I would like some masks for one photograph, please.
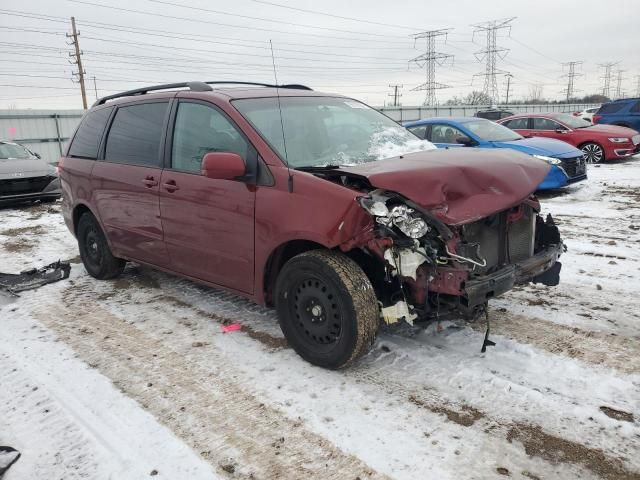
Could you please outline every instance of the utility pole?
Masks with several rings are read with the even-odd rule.
[[[576,90],[574,87],[574,78],[582,75],[575,72],[575,66],[582,65],[583,61],[569,61],[571,62],[562,63],[563,68],[568,66],[568,73],[564,76],[568,78],[568,82],[566,90],[566,99],[567,103],[570,103],[570,99],[574,97],[574,94]]]
[[[473,33],[473,38],[478,33],[485,33],[486,37],[485,44],[485,48],[475,53],[476,59],[480,62],[485,61],[485,72],[473,76],[485,76],[483,93],[491,99],[491,103],[494,104],[498,102],[499,97],[497,81],[497,75],[505,73],[497,69],[497,58],[504,59],[509,51],[508,49],[497,46],[497,32],[505,28],[510,32],[511,27],[510,23],[517,17],[490,21],[472,25],[475,29]]]
[[[83,104],[83,108],[87,110],[87,99],[84,76],[86,73],[83,68],[81,57],[82,53],[79,47],[79,41],[78,39],[80,32],[76,30],[75,17],[71,17],[72,33],[70,34],[66,34],[67,38],[73,38],[72,44],[75,48],[75,53],[69,53],[70,58],[71,57],[75,59],[69,63],[76,64],[78,67],[78,72],[74,72],[73,75],[77,75],[81,89]]]
[[[426,31],[413,35],[415,41],[422,39],[426,39],[426,52],[414,58],[409,61],[426,68],[426,82],[412,89],[412,91],[427,91],[423,105],[432,106],[437,104],[435,92],[439,89],[448,88],[450,87],[435,81],[436,64],[442,66],[446,60],[453,59],[453,55],[436,52],[436,39],[442,36],[446,36],[450,29],[442,29],[438,30]]]
[[[98,94],[97,90],[96,77],[94,76],[92,78],[94,87],[95,97],[97,101],[98,99]]]
[[[604,68],[605,72],[603,77],[603,84],[602,95],[610,99],[610,91],[611,73],[612,67],[619,62],[607,62],[609,63],[599,64],[599,67]]]
[[[508,105],[509,101],[510,83],[512,77],[513,79],[513,75],[510,73],[506,73],[505,75],[507,78],[507,83],[506,96],[505,105]]]
[[[393,102],[392,106],[396,107],[400,106],[399,99],[399,98],[403,95],[399,93],[399,89],[403,88],[403,85],[399,85],[397,84],[391,85],[390,83],[389,87],[394,89],[393,93],[388,94],[388,96],[393,97]]]
[[[621,98],[624,96],[621,88],[622,86],[622,82],[623,78],[622,77],[622,73],[624,73],[624,70],[618,69],[617,72],[617,79],[616,94],[616,98]]]

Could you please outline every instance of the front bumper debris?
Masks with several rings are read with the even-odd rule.
[[[467,281],[464,290],[464,296],[461,300],[467,307],[471,308],[484,303],[489,299],[500,295],[512,289],[514,285],[530,282],[553,286],[558,285],[561,264],[558,259],[564,250],[564,244],[560,241],[558,244],[550,245],[544,250],[533,256],[520,262],[509,265],[493,273],[484,276],[480,278]]]
[[[71,265],[68,262],[58,261],[40,268],[35,268],[24,271],[18,274],[0,273],[0,291],[5,291],[13,295],[26,290],[36,289],[41,286],[68,278],[70,274]]]

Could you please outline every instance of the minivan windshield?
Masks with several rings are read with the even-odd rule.
[[[465,122],[464,126],[482,140],[487,141],[501,142],[506,141],[515,141],[523,138],[521,135],[506,127],[488,120],[472,120],[474,121]]]
[[[233,104],[290,167],[295,168],[351,165],[375,161],[412,152],[436,149],[433,144],[419,138],[386,116],[362,103],[351,99],[319,96],[315,97],[280,97],[280,108],[277,97],[242,99],[234,100]]]
[[[29,151],[25,148],[17,144],[10,143],[0,142],[0,159],[29,159],[33,157]]]

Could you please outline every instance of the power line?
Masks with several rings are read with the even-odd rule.
[[[581,61],[572,61],[563,63],[562,64],[563,67],[567,66],[569,70],[567,74],[565,75],[568,79],[566,90],[565,89],[567,103],[569,103],[570,99],[574,97],[574,91],[576,90],[574,86],[574,81],[575,77],[583,75],[575,72],[575,67],[584,63]]]
[[[437,104],[435,90],[446,88],[449,86],[436,82],[435,77],[436,65],[443,65],[446,60],[453,59],[453,55],[436,52],[436,38],[446,36],[450,29],[442,29],[438,30],[426,31],[413,35],[415,41],[422,39],[426,39],[426,52],[409,61],[426,68],[426,82],[412,89],[414,91],[427,91],[423,104],[432,106]]]
[[[252,0],[254,2],[292,10],[335,18],[363,23],[381,26],[398,28],[416,31],[420,29],[414,27],[405,26],[401,25],[391,24],[365,20],[358,18],[344,16],[307,9],[300,8],[269,1],[261,0]]]
[[[213,22],[209,20],[161,14],[156,12],[118,7],[91,2],[83,0],[67,0],[74,3],[89,5],[114,10],[142,14],[146,16],[152,16],[174,20],[180,20],[209,25],[218,25],[235,28],[246,29],[253,31],[259,31],[272,32],[291,35],[299,35],[299,32],[291,32],[280,30],[269,29],[246,25],[236,25],[217,22]],[[341,37],[304,32],[306,36],[310,36],[343,40],[369,42],[379,42],[390,43],[390,40],[357,38]],[[399,44],[405,42],[394,42]]]
[[[83,107],[86,111],[88,105],[87,104],[84,76],[86,73],[82,65],[82,59],[81,57],[82,53],[79,46],[79,42],[78,38],[80,34],[76,29],[75,17],[71,16],[72,33],[66,36],[73,39],[71,45],[74,45],[74,52],[68,55],[75,60],[70,62],[77,65],[78,71],[71,74],[78,77],[82,95]]]
[[[506,19],[494,20],[472,25],[475,29],[473,34],[474,40],[476,33],[486,33],[486,44],[485,48],[475,53],[475,55],[479,62],[485,61],[485,72],[476,76],[485,76],[483,93],[491,99],[491,103],[497,103],[499,98],[497,79],[497,75],[504,73],[497,68],[497,58],[504,59],[508,52],[508,49],[497,46],[497,32],[503,29],[507,29],[510,33],[511,26],[510,24],[516,17]]]

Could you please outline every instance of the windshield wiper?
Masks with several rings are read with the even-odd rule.
[[[336,164],[327,164],[329,165],[319,166],[308,166],[294,167],[295,170],[308,171],[316,171],[331,170],[335,170],[341,168],[342,165]]]

